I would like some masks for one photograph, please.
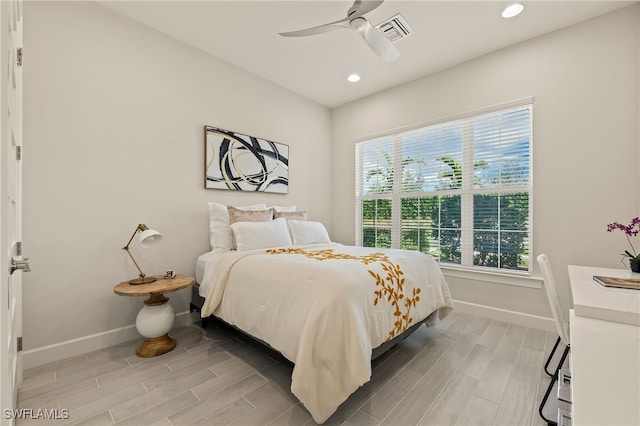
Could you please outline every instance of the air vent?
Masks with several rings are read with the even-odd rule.
[[[376,26],[376,28],[386,36],[390,41],[395,42],[410,35],[414,32],[403,17],[399,13]]]

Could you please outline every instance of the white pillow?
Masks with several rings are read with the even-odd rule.
[[[234,236],[238,251],[266,248],[289,246],[292,244],[291,238],[288,231],[286,219],[281,218],[266,222],[237,222],[230,225],[232,231]]]
[[[295,220],[288,220],[287,223],[292,239],[293,245],[313,244],[330,243],[331,241],[327,231],[323,224],[319,222]]]
[[[228,251],[232,249],[232,237],[231,230],[229,226],[229,216],[227,206],[216,202],[208,202],[210,222],[210,244],[213,251]],[[248,206],[238,207],[237,205],[236,208],[244,210],[266,210],[266,204],[261,203]]]
[[[271,206],[268,208],[272,208],[277,212],[295,212],[296,210],[296,205],[293,205],[289,206]]]

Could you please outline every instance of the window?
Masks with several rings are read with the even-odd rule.
[[[357,241],[364,246],[418,250],[433,255],[440,263],[474,267],[496,268],[500,270],[530,271],[532,190],[531,177],[532,106],[530,99],[512,105],[427,126],[360,142],[356,146],[356,185]]]

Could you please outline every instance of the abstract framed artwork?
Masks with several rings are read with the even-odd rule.
[[[210,126],[205,126],[205,189],[216,189],[267,192],[287,194],[289,181],[288,177],[289,149],[287,145]]]

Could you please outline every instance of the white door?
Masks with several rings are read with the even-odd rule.
[[[22,319],[22,291],[21,284],[23,271],[28,271],[28,260],[22,258],[21,247],[21,206],[22,106],[22,4],[20,0],[2,1],[0,3],[0,251],[0,336],[0,401],[2,424],[14,424],[14,419],[4,410],[16,407],[17,392],[22,380],[21,354],[18,347],[18,338],[21,339]]]

